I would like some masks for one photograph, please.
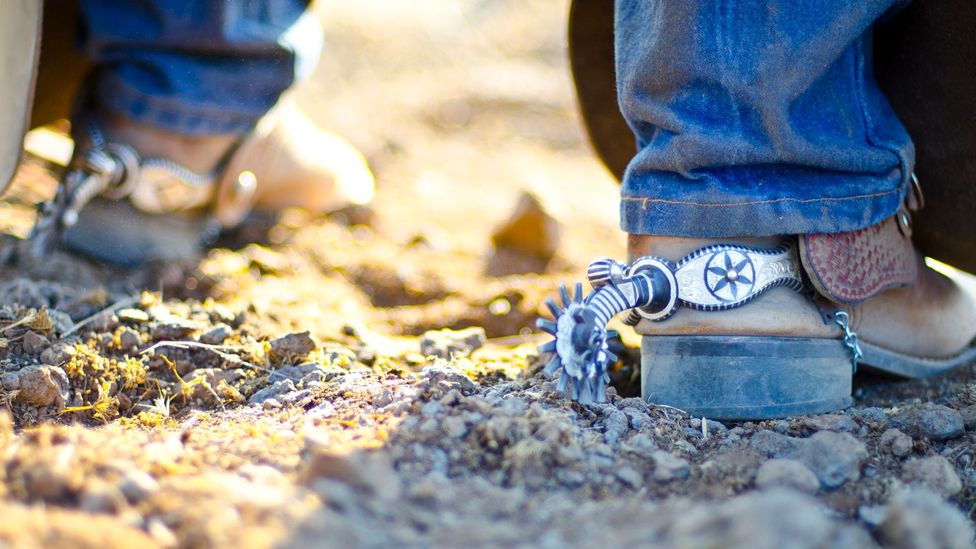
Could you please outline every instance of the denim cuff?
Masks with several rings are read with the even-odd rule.
[[[653,192],[657,186],[674,189],[676,185],[671,180],[677,174],[661,174],[624,186],[620,204],[621,228],[628,233],[636,234],[706,238],[750,237],[802,234],[848,232],[873,225],[895,214],[902,204],[906,191],[899,171],[884,178],[846,174],[830,178],[819,175],[820,185],[784,185],[782,181],[775,188],[796,190],[809,189],[810,193],[797,192],[781,195],[754,192],[756,188],[769,188],[760,181],[745,188],[719,190],[706,182],[693,191],[676,196],[674,192]],[[832,189],[845,192],[830,193]],[[687,181],[681,188],[688,189]]]
[[[236,112],[221,106],[193,103],[182,97],[166,97],[146,94],[127,84],[125,80],[114,74],[106,71],[96,77],[94,84],[94,99],[96,108],[113,112],[122,116],[169,131],[185,135],[213,135],[220,134],[243,135],[248,133],[253,129],[264,112]]]

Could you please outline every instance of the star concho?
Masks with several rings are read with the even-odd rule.
[[[721,301],[729,303],[737,301],[741,296],[745,296],[752,292],[755,282],[755,269],[749,257],[739,250],[727,250],[723,252],[715,252],[707,262],[704,274],[706,287],[713,296]]]
[[[786,243],[776,248],[768,249],[759,249],[733,245],[715,245],[701,248],[679,261],[674,275],[677,282],[679,302],[682,306],[705,311],[725,310],[744,305],[774,286],[786,286],[799,290],[803,284],[794,244]]]

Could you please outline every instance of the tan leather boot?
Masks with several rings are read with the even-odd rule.
[[[188,137],[116,117],[76,126],[76,158],[82,158],[88,149],[114,144],[128,146],[137,153],[139,165],[124,183],[87,204],[64,236],[68,247],[107,262],[131,266],[155,260],[171,260],[193,256],[205,240],[217,230],[237,226],[252,209],[270,211],[296,206],[314,212],[332,211],[347,205],[369,203],[376,183],[363,155],[345,139],[316,127],[289,102],[273,109],[243,140],[226,136]]]
[[[927,267],[894,217],[861,231],[834,235],[805,235],[788,239],[795,242],[792,259],[805,282],[806,291],[774,286],[738,307],[709,311],[688,302],[662,322],[641,318],[635,329],[642,335],[642,384],[644,396],[654,402],[683,408],[696,415],[734,419],[751,419],[824,412],[848,405],[854,340],[859,351],[858,367],[905,377],[925,377],[941,373],[976,360],[976,302],[966,287],[972,287],[972,276],[958,275],[963,284]],[[680,238],[631,235],[629,242],[630,259],[656,255],[678,262],[701,248],[721,242],[759,249],[774,247],[780,239],[706,241]],[[719,287],[719,298],[731,299],[727,270],[720,259],[718,268],[699,270],[700,286],[706,293]],[[756,271],[733,272],[731,277],[748,280],[738,285],[738,293],[759,290],[748,283],[758,282]],[[679,276],[678,295],[683,296]],[[721,259],[721,250],[712,253]]]

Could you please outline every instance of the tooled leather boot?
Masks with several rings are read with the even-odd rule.
[[[961,274],[954,280],[928,267],[915,249],[898,215],[863,230],[837,234],[803,235],[786,239],[788,249],[779,264],[766,261],[761,250],[775,246],[775,239],[743,241],[712,241],[632,235],[629,240],[629,257],[661,256],[678,260],[678,299],[690,299],[667,320],[655,321],[642,317],[635,327],[642,336],[642,393],[650,401],[682,408],[695,415],[729,419],[753,419],[825,412],[849,406],[851,377],[856,367],[909,378],[933,376],[976,360],[976,303],[967,287],[972,288],[972,277]],[[705,253],[709,260],[682,277],[682,261],[695,251],[717,243],[744,245],[740,251],[719,248]],[[760,288],[771,274],[760,272],[771,265],[797,274],[786,278],[794,287]],[[726,310],[707,310],[712,301],[730,305]],[[693,297],[696,290],[707,297]]]
[[[92,148],[103,150],[126,166],[124,180],[83,206],[63,237],[68,247],[102,261],[132,267],[150,261],[167,261],[195,256],[203,243],[220,229],[237,226],[251,210],[274,211],[289,207],[299,207],[316,213],[369,202],[375,189],[374,178],[362,154],[345,139],[317,127],[287,101],[267,114],[252,132],[240,139],[223,136],[204,137],[184,136],[116,117],[83,118],[75,126],[75,164],[84,163]]]

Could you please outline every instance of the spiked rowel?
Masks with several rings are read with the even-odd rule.
[[[594,289],[584,297],[582,284],[576,283],[573,297],[565,285],[559,287],[561,306],[551,299],[547,299],[546,304],[553,316],[553,320],[541,318],[537,321],[537,327],[555,338],[539,347],[540,353],[553,354],[544,370],[547,375],[559,375],[557,389],[571,399],[584,404],[604,402],[610,378],[607,372],[608,365],[616,362],[617,358],[608,348],[609,333],[606,326],[615,315],[625,310],[637,307],[646,307],[662,301],[662,296],[670,295],[674,290],[670,284],[655,283],[653,267],[628,271],[628,276],[623,275],[623,266],[611,260],[600,260],[589,267],[589,278]],[[667,279],[655,277],[659,281]]]

